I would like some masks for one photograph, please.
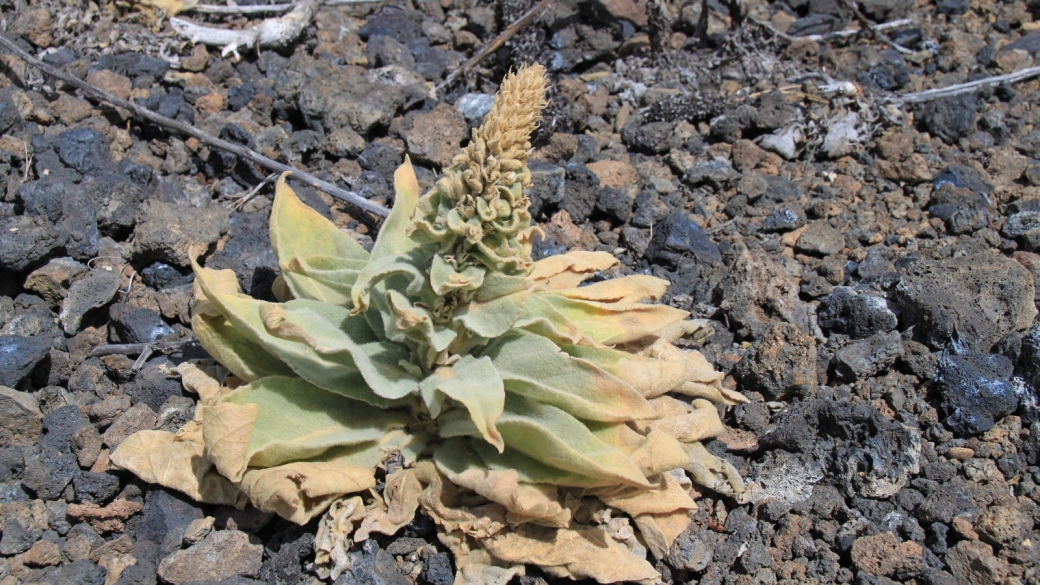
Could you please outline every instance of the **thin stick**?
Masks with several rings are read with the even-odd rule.
[[[270,13],[280,13],[292,10],[297,5],[294,3],[285,3],[283,4],[253,5],[236,6],[212,5],[199,4],[188,10],[189,11],[201,14],[230,15],[246,15]],[[372,3],[382,0],[329,0],[323,3],[325,6],[332,6],[350,4]]]
[[[942,98],[971,92],[981,87],[1003,83],[1012,83],[1028,79],[1040,75],[1040,66],[1034,66],[1007,74],[989,77],[975,81],[958,84],[943,88],[937,88],[893,97],[890,101],[897,103],[920,103]]]
[[[766,29],[779,37],[790,42],[802,40],[807,40],[816,42],[823,41],[835,38],[841,38],[853,36],[859,34],[864,29],[849,29],[827,33],[802,36],[793,36],[778,30],[769,23],[748,15],[747,19],[761,27]],[[873,25],[870,30],[877,31],[881,31],[913,24],[911,19],[901,19],[899,20]]]
[[[449,75],[442,83],[435,88],[435,93],[438,93],[451,84],[460,76],[481,61],[487,56],[498,49],[521,29],[551,4],[552,0],[542,0],[521,16],[513,23],[504,30],[490,43],[481,48],[477,53]]]
[[[245,195],[226,206],[228,210],[236,211],[240,208],[247,202],[257,195],[261,189],[270,183],[278,177],[278,173],[273,173],[268,176]]]
[[[286,4],[253,5],[237,6],[213,5],[196,5],[188,11],[204,14],[227,15],[244,15],[287,12],[295,7],[294,3]]]
[[[113,105],[130,111],[136,115],[159,125],[196,138],[201,141],[217,148],[227,151],[277,173],[290,172],[299,181],[325,192],[334,197],[379,217],[389,216],[389,210],[382,206],[371,202],[351,192],[299,170],[266,157],[242,145],[226,141],[206,133],[191,125],[166,117],[109,93],[36,59],[21,49],[5,36],[0,34],[0,45],[29,64],[43,72],[73,86],[98,99]],[[359,219],[368,223],[372,222],[371,218],[363,214],[359,214]]]
[[[151,343],[105,344],[97,346],[90,352],[89,357],[96,357],[112,355],[139,355],[146,352],[149,348],[154,351],[160,351],[162,352],[174,350],[195,341],[194,335],[168,341],[159,341]]]

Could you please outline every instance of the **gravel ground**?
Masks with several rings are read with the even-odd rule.
[[[239,60],[176,38],[161,11],[125,12],[130,6],[0,0],[3,30],[26,50],[94,85],[389,205],[393,169],[409,154],[425,189],[488,110],[497,82],[509,67],[535,60],[551,69],[552,99],[532,155],[532,212],[549,237],[535,250],[538,258],[572,249],[609,251],[622,260],[621,274],[649,273],[672,281],[667,303],[713,321],[715,335],[698,347],[751,402],[725,411],[726,434],[706,446],[764,490],[757,504],[741,506],[708,491],[698,492],[693,525],[657,566],[668,583],[729,584],[819,583],[969,585],[1040,583],[1040,414],[1040,329],[1035,302],[1040,269],[1040,82],[1005,84],[904,108],[891,97],[1029,68],[1040,50],[1040,3],[1034,1],[748,0],[739,15],[715,1],[558,0],[500,50],[431,100],[429,90],[534,3],[528,0],[424,0],[322,7],[299,39],[280,51],[242,49]],[[190,333],[190,248],[208,247],[206,266],[234,269],[245,291],[266,299],[278,270],[266,235],[271,187],[242,202],[267,172],[198,142],[137,121],[3,55],[0,89],[0,584],[295,584],[321,582],[309,569],[315,525],[300,527],[255,510],[201,505],[108,468],[108,453],[140,429],[177,430],[196,408],[168,366],[205,355]],[[338,584],[451,584],[455,568],[422,516],[396,537],[365,541]],[[373,232],[339,201],[297,184],[302,199],[366,244]],[[870,22],[913,21],[883,34],[814,40],[782,38],[826,33],[858,23],[852,5]],[[148,356],[90,353],[101,344],[146,344],[158,347]],[[216,17],[209,20],[240,28],[243,17]],[[533,568],[522,584],[546,583]]]

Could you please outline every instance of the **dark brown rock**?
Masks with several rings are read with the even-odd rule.
[[[166,582],[176,585],[196,581],[209,581],[216,582],[231,578],[237,575],[255,577],[259,573],[263,554],[263,547],[246,533],[234,530],[211,532],[205,539],[187,549],[175,552],[162,560],[158,568],[158,575]]]
[[[742,381],[747,389],[760,392],[772,401],[792,395],[805,397],[815,394],[818,384],[816,367],[817,351],[814,337],[803,333],[796,327],[787,323],[780,323],[772,326],[757,340],[751,350],[737,366]]]

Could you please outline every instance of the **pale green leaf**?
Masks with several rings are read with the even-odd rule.
[[[382,287],[377,286],[391,278],[407,283],[402,289],[411,296],[419,295],[426,283],[426,275],[423,268],[423,257],[418,251],[407,254],[381,257],[373,261],[360,271],[351,290],[351,296],[355,312],[365,311],[369,306],[373,295],[385,292],[386,288],[398,288],[401,283],[393,282],[388,282]]]
[[[470,331],[479,336],[488,339],[493,339],[501,336],[511,329],[521,316],[532,291],[522,291],[516,293],[498,297],[484,302],[474,301],[459,307],[454,314],[454,320]]]
[[[555,406],[581,419],[609,422],[619,422],[652,418],[656,415],[647,401],[635,388],[589,361],[573,357],[563,352],[550,340],[532,333],[516,330],[490,343],[483,355],[490,357],[505,383],[507,392],[519,394],[539,402]]]
[[[439,450],[452,451],[456,449],[467,449],[481,458],[483,466],[493,471],[517,470],[520,480],[529,483],[538,483],[569,487],[589,488],[616,485],[616,481],[610,478],[592,477],[556,468],[545,464],[514,449],[508,449],[500,454],[489,444],[479,439],[459,437],[450,439]]]
[[[289,366],[297,375],[327,390],[380,407],[390,407],[393,401],[377,395],[369,387],[350,354],[320,355],[309,345],[303,341],[280,338],[269,333],[260,314],[261,308],[280,306],[259,301],[247,296],[227,291],[223,292],[216,288],[218,283],[208,269],[196,267],[196,281],[211,305],[229,320],[234,329],[245,338],[264,348]],[[357,336],[367,340],[376,340],[364,319],[351,319],[351,329]],[[346,310],[340,307],[325,305],[329,309],[342,312],[345,320]],[[394,347],[399,356],[405,355],[402,349]],[[362,328],[368,331],[366,335],[357,335]],[[307,303],[310,301],[290,301],[294,303]],[[339,331],[339,335],[348,335],[343,331]]]
[[[413,304],[406,296],[395,290],[388,290],[385,298],[386,304],[379,306],[380,310],[388,313],[388,318],[384,317],[384,330],[388,339],[398,343],[403,343],[407,340],[430,347],[435,352],[440,352],[446,349],[458,335],[454,330],[437,324],[429,311],[421,306]]]
[[[636,465],[622,452],[598,439],[582,421],[553,406],[542,404],[507,391],[504,411],[497,426],[505,442],[507,453],[511,448],[551,467],[568,470],[594,478],[612,479],[627,484],[648,486],[649,484]]]
[[[646,341],[651,342],[686,318],[690,313],[665,305],[637,303],[606,303],[569,298],[550,292],[542,292],[535,295],[557,310],[584,335],[600,343],[607,345],[622,344],[635,341]]]
[[[467,410],[474,425],[481,436],[488,442],[501,451],[504,447],[501,436],[496,428],[496,422],[503,410],[505,399],[505,394],[502,382],[490,359],[486,357],[478,358],[464,356],[451,366],[439,368],[421,382],[421,391],[434,419],[439,414],[440,404],[437,395],[442,394],[462,404]]]
[[[320,355],[320,359],[351,359],[373,392],[386,399],[397,400],[418,392],[418,380],[398,364],[409,361],[409,351],[400,345],[379,340],[373,333],[365,320],[352,316],[345,308],[313,301],[296,300],[281,304],[264,304],[259,310],[265,327],[270,334],[284,340],[302,341]]]
[[[368,260],[369,254],[351,237],[341,231],[326,218],[302,202],[286,183],[288,173],[284,173],[279,179],[276,185],[276,193],[270,218],[270,237],[274,254],[280,265],[286,263],[295,257],[326,256],[357,260]]]
[[[315,300],[340,305],[347,305],[351,303],[350,293],[360,271],[367,265],[369,261],[327,256],[310,256],[306,257],[294,257],[281,264],[282,275],[294,298]]]
[[[229,321],[221,315],[210,315],[198,314],[192,320],[192,328],[201,345],[219,362],[239,378],[247,382],[272,375],[295,376],[293,370],[276,356],[235,329]]]
[[[481,287],[484,281],[486,270],[476,265],[466,267],[459,273],[440,253],[433,256],[430,272],[430,280],[433,291],[438,295],[445,295],[453,291],[471,291]]]
[[[373,261],[396,255],[405,254],[418,248],[420,244],[408,236],[406,232],[409,225],[419,198],[419,186],[412,166],[407,155],[405,161],[394,173],[395,200],[390,214],[382,224],[371,255]]]
[[[246,451],[246,458],[248,467],[271,467],[292,461],[305,460],[320,456],[333,448],[378,442],[389,430],[406,427],[408,419],[404,413],[378,408],[331,393],[299,378],[267,377],[232,391],[223,398],[221,402],[239,404],[256,404],[259,408]]]

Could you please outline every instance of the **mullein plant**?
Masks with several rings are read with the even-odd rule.
[[[195,417],[176,434],[144,430],[126,439],[110,457],[114,465],[208,503],[252,506],[302,524],[324,513],[317,532],[315,570],[334,579],[351,564],[350,546],[376,533],[394,534],[421,510],[439,524],[439,540],[454,553],[459,583],[506,582],[530,563],[553,575],[610,582],[658,580],[647,553],[660,560],[690,521],[692,481],[740,500],[749,494],[733,466],[707,452],[700,442],[723,432],[717,406],[744,402],[698,352],[676,348],[674,340],[704,332],[706,326],[676,308],[654,303],[665,293],[667,281],[638,274],[582,285],[590,276],[615,270],[619,262],[608,253],[575,251],[533,262],[530,246],[541,230],[532,225],[527,196],[529,141],[545,102],[546,78],[543,68],[532,65],[506,77],[486,119],[432,190],[420,197],[412,165],[407,161],[394,173],[395,202],[370,252],[300,201],[281,177],[269,221],[272,246],[282,272],[273,289],[280,302],[259,301],[241,293],[233,271],[195,267],[194,331],[204,347],[231,374],[221,377],[190,363],[178,367],[184,386],[200,395]],[[377,473],[386,474],[383,493],[376,493]]]

